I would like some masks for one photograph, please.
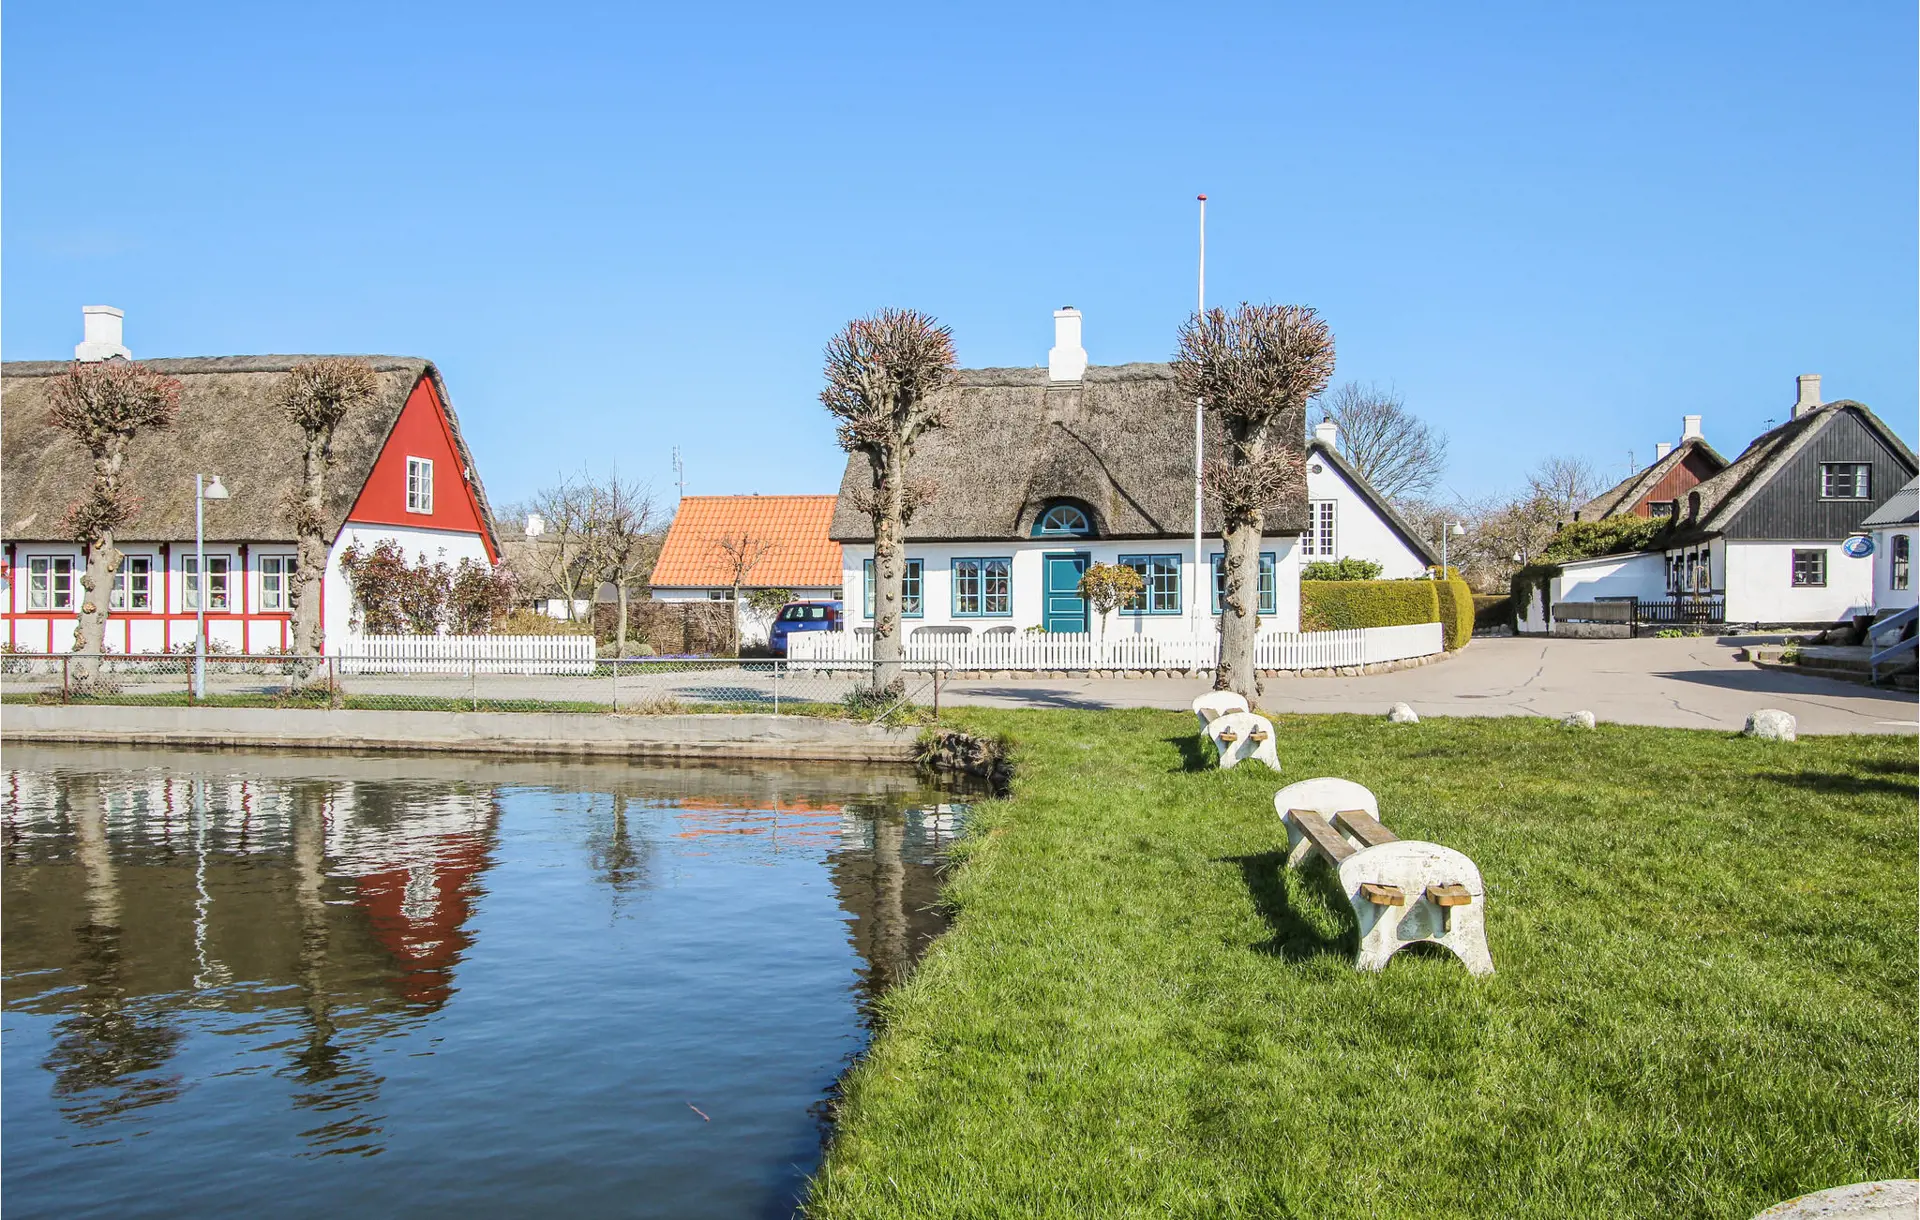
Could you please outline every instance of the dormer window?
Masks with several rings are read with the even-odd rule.
[[[431,514],[433,510],[433,465],[432,460],[410,456],[407,460],[406,510],[411,513]]]
[[[1649,505],[1650,517],[1658,519],[1671,518],[1676,515],[1677,502],[1672,500],[1662,500],[1660,501],[1651,501]]]
[[[1085,511],[1076,505],[1062,502],[1051,505],[1041,515],[1033,528],[1033,537],[1089,537],[1093,532],[1091,523]]]

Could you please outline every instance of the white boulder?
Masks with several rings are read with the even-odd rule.
[[[1753,1220],[1838,1220],[1843,1217],[1859,1220],[1910,1220],[1920,1208],[1920,1181],[1908,1179],[1858,1183],[1834,1188],[1788,1200],[1757,1214]]]
[[[1587,710],[1580,710],[1563,718],[1561,722],[1563,727],[1591,730],[1596,728],[1596,719],[1593,713]]]
[[[1400,724],[1414,724],[1419,722],[1419,718],[1416,712],[1407,704],[1403,702],[1395,702],[1390,709],[1387,718],[1391,723]]]
[[[1774,709],[1761,709],[1751,714],[1745,723],[1743,735],[1760,739],[1792,742],[1796,740],[1797,722],[1794,716],[1782,710]]]

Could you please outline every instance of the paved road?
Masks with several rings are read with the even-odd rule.
[[[1559,717],[1584,708],[1603,721],[1673,727],[1740,729],[1751,710],[1776,707],[1796,715],[1801,733],[1915,733],[1917,704],[1913,694],[1880,691],[1847,682],[1764,669],[1732,659],[1738,640],[1705,638],[1618,640],[1507,638],[1476,639],[1465,651],[1434,665],[1358,678],[1268,679],[1264,703],[1276,711],[1384,714],[1393,701],[1406,701],[1423,715],[1519,715]],[[942,691],[951,702],[1013,707],[1185,707],[1209,684],[1191,679],[956,680]]]

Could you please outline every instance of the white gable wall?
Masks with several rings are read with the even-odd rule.
[[[1400,579],[1425,575],[1428,561],[1406,543],[1366,497],[1359,492],[1333,464],[1314,451],[1307,457],[1307,492],[1316,532],[1310,539],[1313,553],[1304,555],[1303,562],[1349,558],[1366,559],[1382,565],[1382,579]],[[1335,512],[1334,536],[1330,548],[1321,542],[1317,534],[1321,502],[1332,502]]]
[[[1874,608],[1876,612],[1896,611],[1915,606],[1917,601],[1915,585],[1914,552],[1920,541],[1920,528],[1912,523],[1875,529],[1872,534],[1875,545],[1872,561],[1874,569]],[[1893,549],[1895,537],[1904,537],[1908,557],[1906,565],[1904,588],[1894,588]]]

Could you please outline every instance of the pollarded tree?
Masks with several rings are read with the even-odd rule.
[[[378,377],[371,365],[350,357],[327,357],[296,365],[288,371],[278,391],[278,400],[286,416],[304,432],[303,481],[283,506],[283,513],[298,538],[297,562],[291,581],[292,649],[297,656],[316,657],[323,641],[323,625],[320,618],[320,583],[327,564],[328,544],[325,536],[327,471],[333,461],[332,444],[335,428],[349,413],[373,400],[378,391]]]
[[[1199,398],[1223,435],[1225,456],[1207,462],[1204,482],[1220,506],[1225,553],[1219,664],[1216,671],[1216,689],[1235,691],[1252,702],[1261,690],[1254,662],[1257,621],[1260,549],[1265,512],[1304,489],[1302,434],[1307,403],[1327,387],[1335,365],[1332,331],[1313,309],[1301,306],[1241,304],[1232,314],[1218,308],[1192,318],[1180,329],[1180,349],[1172,364],[1182,393]]]
[[[65,523],[68,534],[87,548],[75,652],[90,656],[80,663],[79,679],[91,682],[98,662],[90,658],[103,651],[111,583],[123,559],[115,544],[116,531],[133,518],[137,504],[121,481],[130,444],[139,431],[170,427],[178,415],[182,385],[178,380],[154,372],[137,363],[114,360],[99,362],[76,362],[53,383],[48,422],[69,432],[90,453],[94,478],[85,496],[69,508]]]
[[[838,441],[846,452],[864,454],[873,472],[871,493],[857,501],[873,520],[875,581],[874,632],[875,687],[889,691],[899,684],[903,651],[900,624],[904,593],[904,534],[916,507],[933,493],[927,486],[910,483],[909,464],[918,437],[945,424],[944,413],[937,394],[953,382],[955,359],[951,330],[929,315],[912,310],[884,309],[875,315],[850,322],[827,345],[821,402],[838,422]]]

